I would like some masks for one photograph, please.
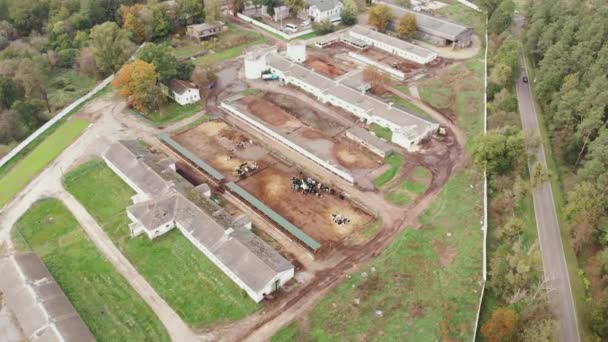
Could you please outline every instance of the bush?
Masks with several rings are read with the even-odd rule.
[[[333,32],[334,30],[334,25],[328,20],[324,20],[318,23],[313,23],[312,27],[315,33],[321,35]]]
[[[70,68],[73,66],[75,59],[79,52],[79,50],[70,48],[70,49],[61,50],[57,52],[58,62],[58,66],[66,68]]]

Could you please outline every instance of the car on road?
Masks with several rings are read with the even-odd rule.
[[[524,83],[528,83],[528,77],[527,76],[523,76],[522,80]]]

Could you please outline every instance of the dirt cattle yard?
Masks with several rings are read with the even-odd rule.
[[[307,67],[316,71],[322,74],[331,78],[335,78],[344,74],[348,71],[341,66],[333,62],[328,58],[324,56],[315,54],[308,54],[307,59],[305,63]]]
[[[284,135],[290,140],[323,160],[326,160],[347,170],[357,179],[364,177],[383,165],[383,161],[380,157],[361,145],[347,138],[344,133],[347,128],[326,115],[300,104],[298,100],[292,97],[280,94],[266,93],[266,95],[260,96],[253,95],[238,99],[231,104],[239,109],[243,113],[259,119],[269,128]]]
[[[228,178],[236,182],[249,192],[323,245],[335,247],[347,241],[362,241],[366,238],[358,233],[367,227],[374,221],[374,217],[352,202],[344,198],[339,191],[322,192],[320,196],[292,190],[292,177],[307,177],[294,167],[287,165],[274,156],[266,149],[250,139],[234,127],[221,120],[212,120],[186,131],[176,134],[173,138],[183,146],[221,172]],[[258,169],[244,177],[239,177],[236,171],[242,163],[256,164]],[[339,152],[340,157],[351,163],[359,163],[357,155],[354,157],[346,152]],[[340,215],[351,221],[342,225],[335,223],[332,214]],[[337,144],[338,151],[351,149],[347,142]],[[290,122],[287,118],[275,120],[286,124]]]
[[[172,137],[178,142],[222,173],[229,179],[234,181],[240,179],[236,171],[242,163],[256,164],[259,169],[275,163],[275,159],[271,156],[267,150],[260,145],[256,144],[243,134],[227,124],[226,122],[219,120],[212,120],[204,123],[196,127],[178,134]]]
[[[325,246],[331,246],[341,242],[349,236],[355,240],[359,240],[354,235],[372,223],[375,218],[346,199],[341,199],[339,194],[324,193],[320,196],[291,190],[292,177],[302,177],[297,170],[280,162],[238,182],[240,185],[259,199]],[[344,216],[350,220],[347,224],[339,225],[333,221],[332,214]]]

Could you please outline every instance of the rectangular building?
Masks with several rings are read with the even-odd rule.
[[[408,42],[388,35],[368,28],[360,25],[356,25],[349,30],[349,35],[355,38],[365,42],[370,45],[402,58],[421,64],[426,64],[432,61],[437,57],[436,53],[432,51]]]
[[[39,341],[76,342],[94,342],[95,338],[41,260],[35,253],[26,253],[11,256],[3,259],[0,263],[0,291],[2,295],[2,301],[6,303],[13,313],[21,328],[26,340],[34,342]]]
[[[161,236],[171,230],[176,228],[255,301],[259,301],[282,286],[294,276],[294,266],[260,238],[252,232],[250,222],[241,218],[234,218],[209,198],[209,188],[204,186],[193,187],[165,163],[159,160],[136,141],[121,141],[110,146],[103,156],[107,164],[128,184],[137,192],[143,189],[153,189],[153,193],[135,196],[146,200],[138,202],[127,208],[127,214],[132,222],[129,226],[133,237],[144,234],[151,239]],[[152,173],[161,178],[166,186],[150,186],[149,179],[155,178]]]
[[[467,47],[471,44],[472,40],[473,29],[444,19],[439,18],[423,13],[414,11],[410,9],[379,1],[376,3],[388,6],[392,11],[395,17],[391,25],[394,29],[398,24],[399,19],[406,15],[414,15],[416,18],[417,31],[421,34],[423,38],[428,40],[437,45],[442,46]]]

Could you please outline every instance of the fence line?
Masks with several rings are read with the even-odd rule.
[[[300,31],[294,34],[287,34],[259,21],[252,18],[241,13],[237,13],[237,17],[247,22],[259,27],[272,33],[276,34],[285,39],[289,40],[308,34],[313,32],[312,28]]]
[[[476,5],[466,0],[456,0],[460,3],[479,12],[481,12],[481,9]]]
[[[0,159],[0,167],[4,166],[7,163],[25,148],[34,140],[37,138],[60,120],[66,116],[77,107],[92,97],[108,85],[113,80],[114,76],[113,74],[105,79],[88,93],[75,101],[66,107],[25,139],[14,148],[10,152]]]
[[[479,324],[481,309],[485,292],[487,277],[487,245],[488,223],[488,195],[487,191],[488,187],[487,182],[487,174],[484,168],[484,174],[483,195],[484,199],[483,210],[483,222],[482,226],[483,234],[483,249],[482,256],[483,260],[482,269],[482,280],[483,282],[479,304],[476,320],[474,333],[472,341],[476,341],[476,336]],[[488,47],[488,34],[487,29],[488,19],[486,15],[485,51],[484,62],[484,123],[483,134],[487,134],[487,79],[488,67],[487,63]]]

